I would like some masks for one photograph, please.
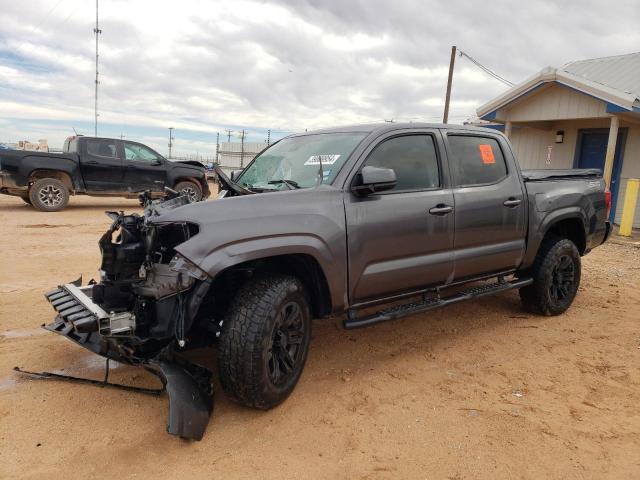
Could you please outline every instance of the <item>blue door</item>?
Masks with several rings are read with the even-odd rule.
[[[580,168],[595,168],[603,170],[605,161],[609,132],[608,129],[579,130],[575,167]],[[624,144],[626,136],[626,129],[620,129],[617,140],[611,184],[612,206],[609,220],[613,221],[616,209],[620,175],[622,164],[622,153],[624,150]]]

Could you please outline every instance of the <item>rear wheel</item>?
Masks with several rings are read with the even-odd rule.
[[[61,210],[67,205],[69,198],[69,191],[63,182],[55,178],[43,178],[35,181],[31,186],[29,190],[29,197],[31,205],[38,210],[51,212]]]
[[[311,319],[307,296],[300,281],[292,276],[273,274],[252,279],[241,288],[231,305],[223,323],[218,352],[218,361],[221,383],[225,391],[243,405],[261,409],[270,409],[284,401],[292,391],[297,383],[305,363],[310,339]]]
[[[202,188],[197,184],[193,182],[189,181],[184,181],[177,183],[174,189],[176,191],[181,195],[185,195],[189,198],[190,202],[194,203],[200,201],[203,197]]]
[[[525,308],[531,312],[549,316],[558,315],[566,311],[572,303],[577,293],[581,277],[581,264],[580,255],[575,245],[571,240],[554,236],[548,236],[543,242],[537,255],[531,272],[535,283],[520,289],[520,297]]]

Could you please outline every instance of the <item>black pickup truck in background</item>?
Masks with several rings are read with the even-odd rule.
[[[25,151],[7,150],[0,152],[0,193],[18,196],[40,211],[59,211],[67,205],[70,195],[115,196],[134,198],[147,190],[156,198],[164,196],[166,186],[187,196],[193,202],[207,198],[210,194],[203,165],[197,162],[177,162],[168,160],[147,146],[136,142],[117,139],[77,136],[66,139],[62,154]]]

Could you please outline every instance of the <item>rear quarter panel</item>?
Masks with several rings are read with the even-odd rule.
[[[14,151],[10,151],[0,153],[0,162],[2,166],[2,171],[6,173],[4,181],[6,186],[14,188],[28,188],[29,178],[36,170],[47,170],[63,172],[69,175],[75,190],[83,190],[83,184],[79,169],[78,155],[74,154],[60,154]]]
[[[523,264],[524,269],[531,266],[541,243],[548,230],[556,223],[563,220],[575,218],[580,220],[584,228],[586,243],[585,254],[603,241],[606,231],[606,207],[604,193],[604,181],[600,178],[588,179],[562,179],[525,182],[529,207],[529,230],[527,250]]]

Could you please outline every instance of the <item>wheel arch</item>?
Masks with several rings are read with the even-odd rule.
[[[543,239],[550,235],[554,235],[571,240],[576,246],[580,254],[583,255],[586,250],[586,230],[584,222],[579,216],[569,216],[564,218],[558,219],[549,225],[548,226],[543,237]]]
[[[69,193],[73,193],[75,189],[70,175],[66,172],[58,170],[46,169],[36,169],[30,173],[28,180],[29,186],[39,179],[48,178],[54,178],[60,180],[65,186],[69,191]]]
[[[588,252],[587,245],[588,236],[587,233],[587,221],[584,213],[578,206],[560,209],[548,213],[532,211],[530,221],[530,232],[525,257],[520,268],[525,270],[531,267],[540,248],[544,239],[550,234],[558,235],[569,239],[575,243],[581,256]]]
[[[210,190],[207,182],[205,177],[201,178],[184,175],[179,175],[172,180],[171,188],[175,188],[180,182],[186,181],[194,183],[197,185],[199,185],[202,191],[202,199],[208,198],[210,194]]]
[[[179,176],[174,179],[172,183],[172,187],[174,187],[181,182],[187,181],[190,182],[194,183],[201,186],[202,188],[202,182],[198,179],[195,177],[183,176]]]
[[[225,297],[231,298],[235,289],[243,282],[257,274],[266,273],[288,274],[295,277],[302,282],[309,296],[311,310],[315,318],[325,317],[331,314],[333,307],[330,289],[326,274],[317,259],[309,253],[287,253],[283,254],[253,258],[227,267],[217,273],[213,279],[212,288],[213,292],[227,291]]]

